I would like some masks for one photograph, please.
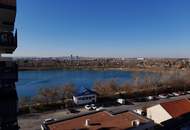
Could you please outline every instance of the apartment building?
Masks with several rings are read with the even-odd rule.
[[[18,100],[17,95],[15,83],[18,79],[18,71],[17,64],[13,61],[12,60],[1,57],[1,54],[12,54],[15,50],[17,47],[17,33],[15,29],[14,30],[14,26],[16,15],[16,0],[0,0],[0,130],[18,130],[17,115],[17,104]]]

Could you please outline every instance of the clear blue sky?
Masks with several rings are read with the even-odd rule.
[[[71,54],[80,56],[117,57],[136,57],[140,56],[145,57],[190,57],[190,0],[17,0],[17,7],[18,5],[16,24],[19,34],[19,46],[14,55],[17,56],[66,56]]]

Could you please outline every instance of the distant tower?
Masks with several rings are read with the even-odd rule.
[[[18,79],[18,71],[16,62],[12,61],[12,60],[1,57],[1,54],[12,54],[15,50],[17,47],[17,31],[15,31],[14,26],[16,14],[16,0],[0,0],[0,130],[18,130],[17,115],[18,110],[17,103],[18,101],[15,83]]]
[[[73,55],[71,53],[70,58],[70,60],[73,60]]]
[[[79,56],[76,56],[76,60],[80,60]]]

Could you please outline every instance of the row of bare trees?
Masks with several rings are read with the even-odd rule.
[[[137,72],[133,73],[132,79],[128,82],[126,82],[122,84],[119,83],[115,80],[103,81],[99,81],[94,84],[94,89],[100,96],[104,97],[108,96],[112,96],[120,94],[126,94],[136,96],[133,94],[137,93],[146,94],[152,94],[152,95],[166,92],[171,91],[185,91],[190,89],[190,72],[178,71],[172,71],[170,72],[150,73],[141,73]]]
[[[20,108],[27,106],[32,106],[37,105],[44,104],[48,105],[46,104],[63,103],[65,103],[69,100],[67,99],[71,99],[74,94],[75,94],[77,90],[74,84],[70,83],[68,84],[67,84],[63,86],[57,87],[43,88],[39,89],[38,94],[34,97],[22,97],[20,98],[19,103]]]

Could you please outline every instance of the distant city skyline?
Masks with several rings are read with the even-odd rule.
[[[25,0],[17,0],[17,10],[16,27],[18,28],[19,46],[14,55],[16,57],[21,56],[52,57],[69,56],[71,55],[89,57],[172,57],[190,57],[190,7],[189,9],[190,1],[186,0],[108,0],[31,0],[33,1]]]

